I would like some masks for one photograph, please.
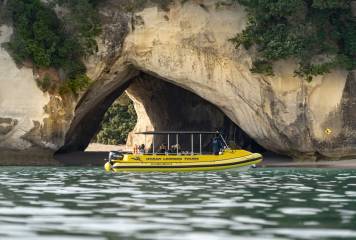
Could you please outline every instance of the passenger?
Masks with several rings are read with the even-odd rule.
[[[216,136],[212,139],[212,143],[213,153],[215,155],[219,155],[220,150],[221,148],[221,144],[220,140],[218,136]]]
[[[145,154],[145,145],[143,144],[138,148],[140,149],[138,149],[140,154]]]
[[[169,150],[169,153],[174,154],[177,152],[175,144],[174,146],[173,144]]]
[[[166,143],[165,145],[164,143],[160,145],[158,152],[159,153],[163,154],[166,153],[167,149]]]
[[[136,144],[135,143],[133,150],[133,154],[138,154],[139,152],[139,146]]]
[[[167,154],[168,152],[168,148],[166,144],[164,142],[162,145],[162,153]]]
[[[179,144],[176,144],[172,146],[172,149],[173,153],[178,154],[182,153],[181,152],[181,148]]]

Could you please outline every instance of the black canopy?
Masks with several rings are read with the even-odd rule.
[[[217,131],[148,131],[144,132],[138,132],[134,134],[154,135],[159,135],[176,134],[219,134],[219,132]]]

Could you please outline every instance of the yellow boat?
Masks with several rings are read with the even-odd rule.
[[[189,132],[185,131],[175,132],[170,131],[166,132],[149,132],[137,133],[139,134],[154,135],[152,136],[166,134],[168,137],[168,149],[162,153],[155,152],[154,136],[151,153],[136,153],[110,152],[108,161],[105,165],[105,170],[117,172],[124,171],[157,171],[161,172],[182,171],[213,171],[230,169],[228,170],[244,170],[250,167],[254,166],[262,161],[262,155],[258,153],[253,153],[243,150],[231,150],[223,137],[219,132]],[[203,154],[202,149],[202,134],[213,134],[221,140],[223,146],[219,150],[219,152]],[[178,147],[173,151],[169,151],[170,135],[176,135],[176,146],[178,146],[178,138],[180,134],[191,134],[191,148],[189,152],[180,151]],[[194,136],[199,135],[199,153],[194,152]]]

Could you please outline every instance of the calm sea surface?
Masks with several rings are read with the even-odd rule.
[[[243,173],[226,172],[190,173],[126,173],[108,174],[98,168],[31,168],[1,167],[0,172],[0,239],[169,239],[195,239],[199,240],[224,239],[244,240],[263,239],[356,239],[356,171],[347,170],[257,169]]]

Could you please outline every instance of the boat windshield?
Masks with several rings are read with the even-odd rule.
[[[148,131],[144,132],[137,132],[136,134],[148,135],[152,135],[152,144],[148,149],[146,146],[146,137],[145,140],[145,144],[138,145],[134,150],[134,153],[148,154],[152,154],[181,155],[188,155],[203,154],[203,147],[204,143],[208,142],[212,149],[212,153],[217,155],[224,149],[229,148],[224,138],[220,132],[216,131]],[[158,142],[162,143],[158,146],[156,145],[157,141]],[[208,136],[209,141],[206,141]]]

